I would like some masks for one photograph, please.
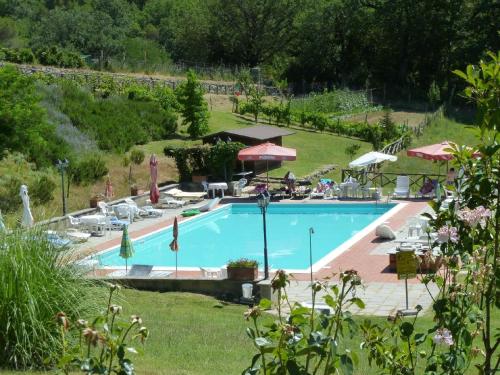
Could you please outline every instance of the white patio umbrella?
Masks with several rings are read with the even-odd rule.
[[[23,227],[29,227],[33,226],[34,222],[34,220],[30,209],[30,205],[28,193],[28,189],[26,185],[21,185],[20,190],[20,194],[23,204],[23,215],[21,223]]]
[[[376,164],[385,161],[396,161],[397,157],[393,155],[373,151],[368,153],[367,153],[349,163],[349,167],[352,168],[358,167],[363,168],[373,164]]]

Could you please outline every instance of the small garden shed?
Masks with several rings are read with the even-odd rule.
[[[258,126],[253,126],[229,130],[226,130],[208,135],[202,138],[204,144],[215,144],[219,141],[228,142],[226,141],[240,142],[247,146],[255,146],[263,143],[270,142],[283,147],[282,137],[294,134],[294,132],[287,129],[274,126],[264,125],[256,125]],[[262,161],[247,162],[243,164],[239,162],[238,170],[250,170],[256,173],[263,172],[266,168],[266,162]],[[281,166],[281,162],[277,161],[269,161],[269,169]]]

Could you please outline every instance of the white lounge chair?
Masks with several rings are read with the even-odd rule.
[[[171,196],[177,199],[181,199],[189,201],[200,201],[204,199],[207,194],[206,192],[186,192],[176,188],[172,189],[163,192],[166,196]]]
[[[227,268],[223,267],[224,268],[212,267],[200,267],[200,269],[202,273],[202,277],[206,279],[223,279],[227,278]]]
[[[410,196],[410,181],[408,176],[397,176],[395,189],[392,195],[392,197],[402,197],[409,198]]]
[[[156,209],[149,205],[148,206],[138,207],[137,203],[130,198],[126,198],[124,199],[125,203],[134,208],[135,208],[140,216],[149,217],[161,217],[163,214],[162,210]]]
[[[66,230],[65,234],[71,241],[75,243],[79,243],[86,242],[91,236],[91,234],[86,232],[79,231],[78,229],[74,228],[70,228]]]
[[[159,203],[167,207],[168,208],[178,208],[184,206],[186,202],[182,200],[178,200],[168,195],[163,198],[160,198]]]

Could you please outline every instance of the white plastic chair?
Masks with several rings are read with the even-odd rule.
[[[392,196],[409,198],[410,194],[410,181],[408,176],[397,176],[396,182],[396,186]]]
[[[419,237],[422,231],[422,226],[419,219],[415,217],[411,217],[407,220],[408,232],[408,238],[414,238]]]

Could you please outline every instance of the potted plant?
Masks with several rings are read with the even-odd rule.
[[[97,206],[98,202],[104,200],[104,195],[100,194],[95,194],[90,198],[89,202],[90,208],[97,208]]]
[[[240,258],[242,259],[228,261],[227,268],[228,279],[233,280],[246,281],[250,281],[255,280],[258,276],[258,262],[254,260],[250,260],[245,258]]]
[[[133,184],[132,183],[130,192],[131,196],[137,196],[143,194],[143,190],[139,188],[136,184]]]

